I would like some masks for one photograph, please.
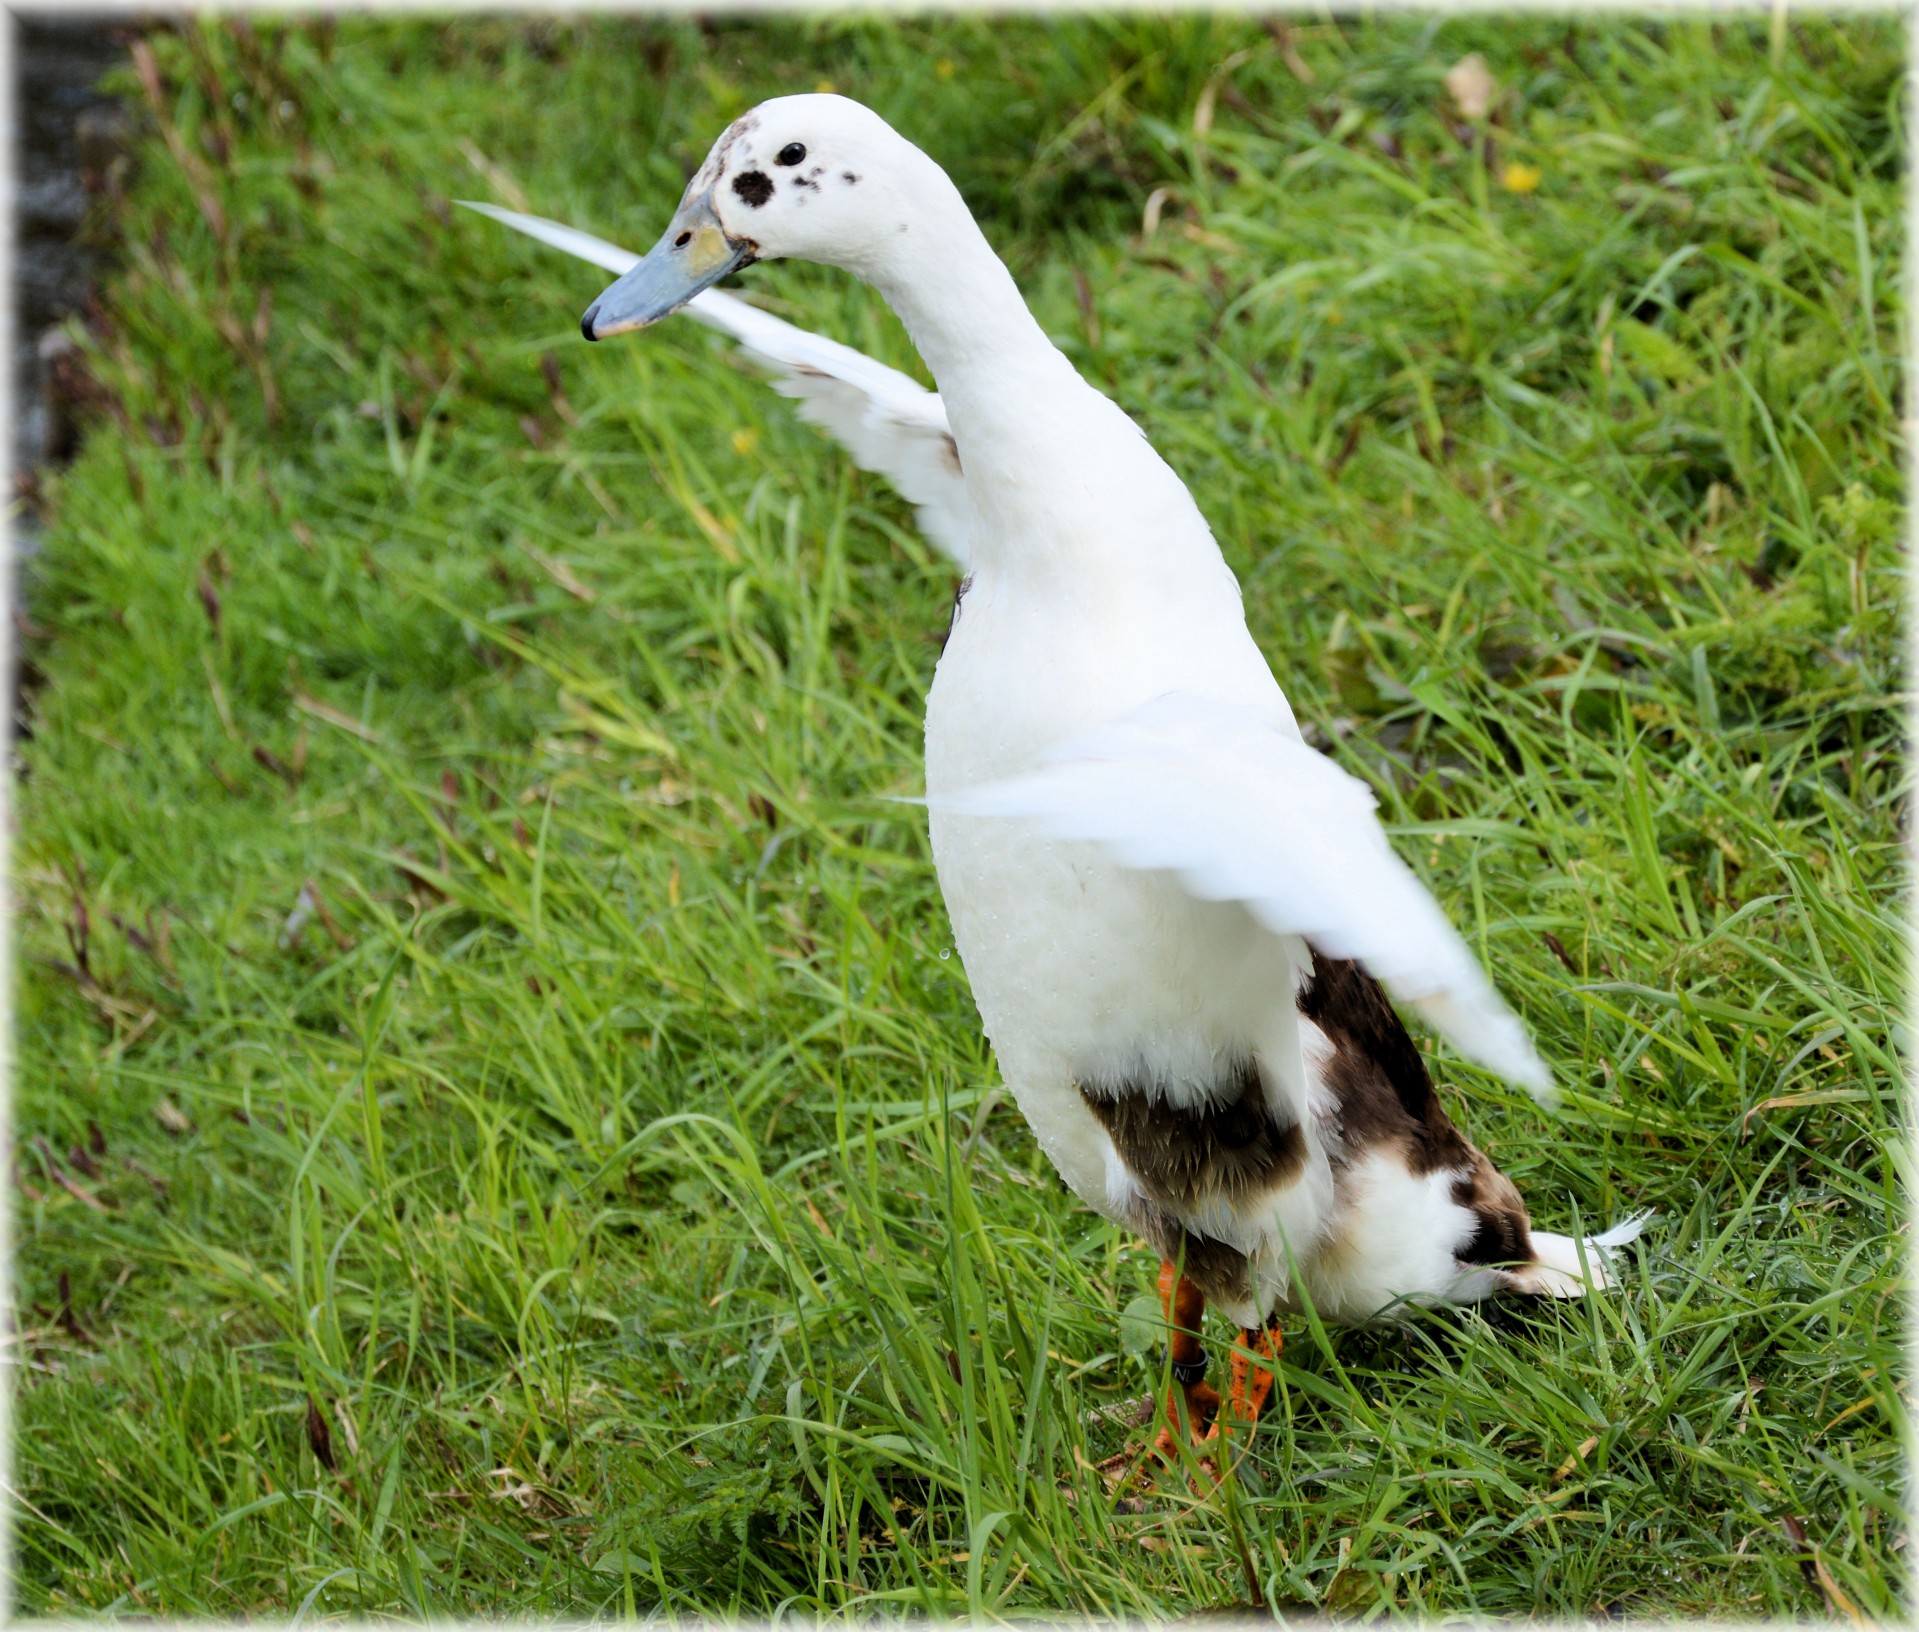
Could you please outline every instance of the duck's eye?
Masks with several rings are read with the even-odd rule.
[[[776,155],[776,163],[781,166],[795,166],[805,159],[807,150],[803,144],[795,142],[787,145]]]

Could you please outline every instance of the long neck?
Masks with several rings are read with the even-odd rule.
[[[949,180],[932,166],[903,232],[860,270],[900,316],[937,382],[985,534],[975,549],[977,567],[993,571],[1003,552],[1016,552],[1027,570],[1082,566],[1086,491],[1102,486],[1140,484],[1164,469],[1117,407],[1086,383],[1045,334]]]
[[[1117,405],[1083,379],[1042,330],[948,177],[929,161],[902,230],[859,268],[901,317],[939,386],[979,523],[973,549],[974,572],[1073,597],[1131,595],[1163,601],[1227,592],[1237,618],[1238,593],[1186,488]]]
[[[983,453],[1004,434],[1014,444],[1028,441],[1041,427],[1023,423],[1022,401],[1090,392],[1066,358],[1053,345],[1030,312],[1010,274],[943,173],[938,173],[939,187],[927,187],[905,233],[865,272],[903,321],[936,380],[957,435]]]

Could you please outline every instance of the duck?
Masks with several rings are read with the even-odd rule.
[[[1520,1191],[1450,1119],[1402,1010],[1427,1024],[1469,1061],[1553,1104],[1553,1079],[1530,1037],[1427,889],[1391,848],[1371,788],[1309,745],[1247,622],[1240,589],[1193,495],[1136,424],[1049,340],[944,168],[861,102],[821,92],[765,100],[722,130],[654,247],[639,258],[575,229],[482,205],[495,218],[619,274],[585,310],[580,330],[592,343],[646,328],[681,310],[732,335],[859,463],[892,481],[963,576],[925,705],[925,804],[935,868],[958,952],[1005,1085],[1059,1177],[1088,1207],[1151,1245],[1168,1336],[1165,1409],[1141,1467],[1250,1438],[1274,1384],[1289,1316],[1364,1324],[1506,1296],[1577,1297],[1615,1284],[1614,1254],[1638,1235],[1643,1217],[1579,1238],[1535,1229]],[[901,319],[938,391],[714,288],[753,263],[786,258],[835,266],[870,285]],[[1225,1394],[1212,1387],[1201,1325],[1210,1306],[1233,1324]]]

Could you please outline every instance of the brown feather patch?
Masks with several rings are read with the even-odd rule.
[[[1461,1263],[1479,1265],[1522,1264],[1533,1260],[1529,1216],[1515,1186],[1452,1125],[1434,1089],[1421,1055],[1378,982],[1355,962],[1327,958],[1314,951],[1313,977],[1300,994],[1299,1011],[1321,1029],[1334,1050],[1322,1074],[1337,1100],[1343,1159],[1350,1161],[1380,1144],[1400,1144],[1408,1170],[1415,1178],[1443,1169],[1465,1170],[1452,1186],[1452,1200],[1475,1215],[1475,1233],[1455,1254]]]
[[[1481,1153],[1474,1150],[1472,1172],[1457,1179],[1452,1186],[1452,1201],[1472,1212],[1478,1222],[1473,1237],[1454,1254],[1461,1263],[1479,1265],[1514,1265],[1533,1261],[1529,1215],[1515,1186]]]
[[[1181,1275],[1210,1299],[1244,1301],[1251,1296],[1251,1281],[1247,1258],[1240,1250],[1216,1239],[1188,1231],[1171,1215],[1149,1204],[1136,1215],[1139,1230],[1164,1261],[1181,1265]]]
[[[1104,1129],[1146,1199],[1137,1216],[1138,1227],[1165,1260],[1183,1264],[1183,1274],[1209,1297],[1243,1300],[1251,1294],[1246,1255],[1228,1244],[1188,1230],[1176,1216],[1215,1196],[1234,1202],[1293,1183],[1303,1169],[1307,1151],[1302,1128],[1275,1122],[1256,1063],[1248,1059],[1235,1066],[1219,1098],[1203,1105],[1176,1108],[1160,1094],[1134,1089],[1102,1094],[1080,1084],[1081,1097]]]
[[[1314,950],[1312,977],[1298,996],[1299,1013],[1316,1024],[1333,1048],[1322,1077],[1337,1099],[1344,1158],[1350,1161],[1372,1146],[1403,1140],[1408,1168],[1416,1178],[1441,1168],[1469,1166],[1475,1153],[1444,1112],[1417,1047],[1377,981],[1356,962],[1328,958]]]
[[[1306,1151],[1303,1130],[1296,1124],[1282,1126],[1274,1120],[1257,1067],[1250,1059],[1236,1066],[1223,1094],[1216,1102],[1177,1108],[1160,1095],[1133,1090],[1108,1097],[1080,1085],[1080,1095],[1105,1130],[1131,1173],[1150,1200],[1181,1209],[1191,1208],[1211,1194],[1234,1199],[1291,1184],[1303,1167]]]

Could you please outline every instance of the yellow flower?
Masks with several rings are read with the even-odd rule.
[[[941,58],[935,62],[935,72],[940,79],[951,79],[956,70],[954,62],[948,58]]]
[[[741,456],[751,453],[756,446],[759,439],[758,428],[747,427],[736,430],[731,437],[731,444],[735,454]]]
[[[1527,194],[1536,190],[1543,179],[1543,171],[1535,166],[1515,161],[1506,165],[1501,176],[1501,184],[1507,190],[1516,194]]]
[[[834,94],[836,89],[832,81],[823,78],[815,85],[815,93],[820,94]]]

